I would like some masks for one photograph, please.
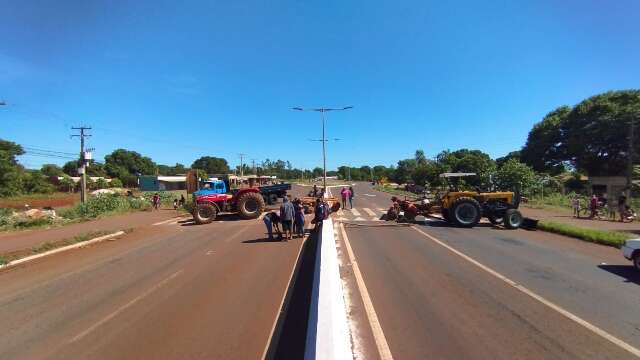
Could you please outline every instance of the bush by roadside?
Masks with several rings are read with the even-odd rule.
[[[395,186],[387,185],[375,185],[374,188],[375,190],[388,193],[395,195],[408,196],[406,197],[416,198],[418,195],[414,193],[400,189],[396,188]]]
[[[620,248],[624,242],[626,240],[633,237],[633,235],[627,233],[611,231],[584,228],[568,224],[564,224],[548,221],[542,221],[538,223],[538,229],[545,231],[580,239],[586,241]]]
[[[85,204],[80,203],[68,209],[61,211],[60,215],[64,218],[69,220],[80,219],[88,219],[95,218],[99,216],[111,213],[122,213],[130,211],[149,210],[151,206],[150,202],[143,198],[128,197],[115,194],[105,194],[89,198]]]

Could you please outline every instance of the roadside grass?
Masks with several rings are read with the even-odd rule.
[[[374,188],[375,190],[388,193],[395,195],[406,196],[412,198],[416,198],[417,194],[390,186],[384,185],[375,185]]]
[[[633,237],[633,234],[627,234],[629,233],[601,230],[584,228],[573,225],[565,224],[549,221],[540,221],[538,224],[538,229],[549,232],[567,236],[590,242],[619,248],[623,245],[624,241]]]
[[[90,231],[72,237],[57,241],[50,242],[46,242],[36,247],[4,254],[0,254],[0,266],[5,265],[11,262],[28,256],[42,253],[62,247],[87,241],[95,238],[113,233],[115,231],[107,231],[102,230],[98,231]],[[130,228],[123,231],[128,234],[134,230]]]

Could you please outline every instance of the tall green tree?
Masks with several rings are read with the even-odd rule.
[[[447,150],[442,152],[437,155],[436,160],[440,166],[439,170],[443,172],[453,172],[476,173],[477,176],[463,179],[466,184],[473,186],[477,186],[486,188],[490,186],[490,181],[491,175],[495,174],[496,169],[496,165],[489,155],[479,150],[461,149],[452,152]]]
[[[628,90],[603,93],[589,98],[575,106],[561,125],[562,141],[567,160],[571,162],[575,168],[586,171],[590,175],[622,175],[626,172],[629,153],[628,148],[628,139],[632,120],[640,124],[640,90]],[[634,134],[635,154],[640,150],[640,130]]]
[[[23,168],[18,163],[16,157],[25,153],[23,149],[19,144],[0,139],[0,197],[16,195],[22,192],[22,178]]]
[[[564,145],[564,139],[561,128],[569,115],[571,108],[567,106],[562,106],[549,113],[543,118],[541,122],[537,123],[529,133],[526,143],[521,152],[521,161],[532,167],[536,171],[549,173],[555,175],[559,174],[565,170],[564,164],[567,159],[566,148]]]
[[[157,169],[156,165],[149,157],[145,157],[136,152],[123,149],[117,149],[105,157],[105,170],[109,176],[119,178],[125,186],[137,186],[137,174],[146,175],[155,175]]]
[[[42,174],[48,177],[53,177],[62,176],[64,173],[62,169],[58,165],[52,164],[43,164],[40,170]]]
[[[571,108],[563,106],[546,115],[544,119],[533,127],[529,134],[526,145],[522,149],[521,159],[535,170],[556,175],[566,170],[564,164],[570,164],[574,169],[586,172],[590,175],[623,175],[626,170],[629,153],[628,143],[632,121],[640,125],[640,89],[608,92],[591,97]],[[640,152],[640,130],[634,133],[634,153]]]
[[[207,156],[203,156],[193,162],[191,168],[196,169],[202,170],[211,175],[214,174],[228,174],[230,171],[229,166],[226,159],[222,158]]]

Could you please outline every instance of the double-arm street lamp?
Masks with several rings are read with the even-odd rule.
[[[308,109],[297,107],[292,108],[293,110],[302,111],[315,111],[321,113],[322,127],[322,139],[317,140],[322,142],[323,158],[323,186],[326,192],[326,172],[327,174],[326,167],[326,144],[327,140],[325,136],[325,118],[324,113],[331,111],[343,111],[348,110],[353,108],[353,106],[348,106],[341,108],[320,108]]]

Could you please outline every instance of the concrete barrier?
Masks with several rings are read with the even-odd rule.
[[[329,218],[323,222],[322,231],[318,238],[314,277],[305,348],[305,360],[320,359],[353,359],[347,316],[335,242],[333,221]]]

